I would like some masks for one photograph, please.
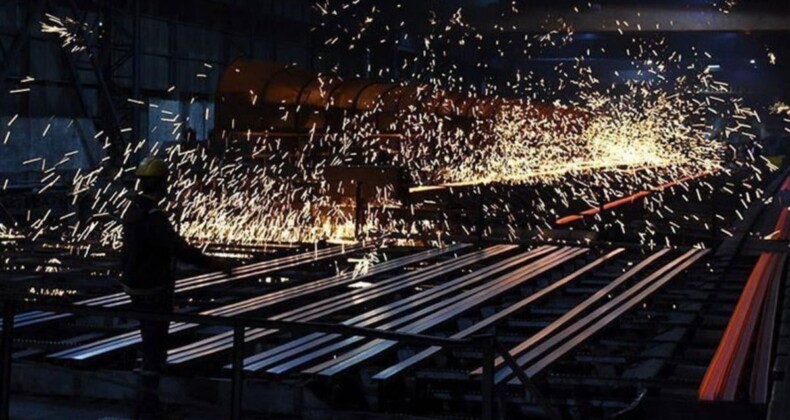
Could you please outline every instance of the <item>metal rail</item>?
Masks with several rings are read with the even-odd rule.
[[[202,315],[233,316],[257,310],[303,296],[356,281],[352,273],[345,273],[295,287],[277,291],[239,302],[201,312]],[[78,347],[55,353],[49,356],[64,359],[83,360],[136,344],[141,342],[140,330],[137,330],[85,344]],[[370,275],[399,267],[406,264],[420,261],[449,252],[458,251],[470,245],[458,244],[443,248],[426,251],[380,264],[372,269]],[[169,335],[197,327],[198,324],[174,323],[169,326]]]
[[[518,264],[531,259],[538,255],[545,254],[540,250],[534,250],[505,260],[493,265],[469,274],[443,285],[372,310],[345,321],[344,324],[365,327],[369,327],[383,321],[391,321],[376,328],[392,328],[440,309],[461,299],[463,296],[456,296],[445,299],[419,311],[409,313],[422,305],[436,300],[440,297],[459,291],[481,281],[497,272],[504,271]],[[258,361],[246,369],[251,370],[258,370],[264,368],[284,359],[295,356],[308,350],[321,346],[321,348],[282,364],[269,368],[267,372],[273,374],[281,374],[300,366],[327,354],[362,340],[362,337],[351,337],[331,345],[326,345],[341,337],[337,335],[313,335],[313,337],[305,337],[309,342],[302,345],[299,339],[280,348],[294,344],[300,344],[295,349]],[[402,317],[395,319],[395,315],[404,314]]]
[[[569,311],[546,327],[509,351],[511,355],[516,356],[522,354],[563,327],[581,314],[597,304],[608,295],[616,289],[624,284],[634,276],[669,252],[670,250],[665,248],[656,252],[627,271],[618,277],[605,287],[595,293]],[[497,383],[502,381],[511,375],[512,371],[505,368],[498,372]],[[496,360],[495,365],[497,368],[504,363],[504,359],[501,358]],[[482,367],[472,372],[474,374],[482,374]]]
[[[182,279],[176,281],[175,293],[180,293],[191,290],[249,278],[270,272],[289,268],[308,263],[335,257],[359,250],[364,248],[357,245],[346,247],[340,246],[269,260],[236,268],[231,276],[218,272],[210,273]],[[15,321],[17,327],[28,326],[59,319],[70,317],[70,313],[51,313],[43,311],[31,311],[16,316]],[[124,292],[120,292],[76,302],[75,305],[113,307],[124,305],[130,303],[129,297]]]
[[[418,306],[467,287],[484,279],[489,276],[550,252],[555,247],[541,247],[541,248],[514,256],[436,287],[374,309],[344,321],[343,325],[370,326],[377,322],[389,319],[399,314],[409,311]],[[315,333],[250,357],[245,360],[245,370],[256,371],[268,367],[275,363],[297,355],[305,351],[335,340],[340,336]],[[450,271],[445,271],[439,274],[445,274]]]
[[[446,321],[472,307],[477,306],[498,295],[542,274],[587,252],[587,249],[569,249],[560,251],[555,254],[521,269],[515,271],[489,284],[484,284],[461,295],[453,304],[446,306],[445,302],[440,302],[444,308],[436,307],[429,307],[401,319],[396,322],[386,324],[378,327],[389,329],[401,324],[405,321],[421,316],[414,322],[400,327],[397,331],[408,333],[421,333],[434,326]],[[398,342],[384,339],[375,339],[366,344],[326,362],[322,363],[304,371],[309,374],[317,374],[321,376],[333,376],[394,346]]]
[[[460,339],[467,338],[478,332],[495,324],[509,316],[521,310],[580,277],[584,274],[623,252],[624,248],[619,248],[600,257],[561,279],[532,294],[492,316],[485,319],[451,336],[451,338]],[[382,380],[387,380],[441,351],[441,347],[435,346],[427,349],[397,364],[385,369],[373,376],[373,379]]]
[[[462,350],[482,351],[492,363],[495,356],[503,347],[492,337],[462,340],[396,332],[336,324],[284,321],[238,317],[231,318],[214,316],[148,312],[109,308],[6,300],[0,300],[3,306],[3,316],[5,326],[0,337],[0,370],[0,419],[4,420],[9,418],[14,327],[15,312],[25,309],[79,315],[137,319],[170,322],[177,322],[227,327],[234,329],[233,366],[231,377],[230,419],[240,419],[242,414],[243,388],[244,377],[243,370],[244,333],[248,328],[280,329],[301,333],[313,333],[338,334],[376,339],[389,340],[421,346],[438,346]],[[482,420],[491,420],[495,417],[493,400],[496,389],[490,381],[481,381],[482,394],[486,397],[482,403],[481,416]],[[544,416],[557,420],[560,416],[527,378],[528,387],[533,390],[531,395],[544,410]],[[490,377],[494,373],[486,369],[486,375]]]
[[[567,340],[560,346],[543,357],[533,362],[537,357],[528,358],[531,354],[526,355],[517,361],[520,366],[526,366],[531,363],[523,372],[528,377],[533,377],[583,342],[600,331],[622,315],[646,299],[710,251],[708,250],[690,250],[618,296],[556,336]],[[518,383],[520,378],[515,378],[509,383]],[[548,344],[549,340],[543,344]]]
[[[273,319],[295,321],[312,321],[350,307],[364,303],[416,285],[439,276],[511,250],[516,246],[502,245],[468,254],[453,260],[445,261],[423,269],[389,278],[366,289],[362,289],[321,300],[271,317]],[[230,348],[232,336],[231,332],[224,332],[180,347],[169,351],[168,363],[177,364],[192,360]],[[276,330],[252,329],[247,331],[246,343],[278,332]],[[350,277],[354,281],[359,281],[369,276],[383,272],[381,269],[377,270],[375,266],[368,274],[356,278]]]

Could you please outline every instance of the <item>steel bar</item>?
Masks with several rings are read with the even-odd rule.
[[[671,268],[667,270],[661,270],[661,275],[652,275],[632,287],[594,312],[567,329],[572,334],[579,329],[575,325],[582,326],[597,318],[597,321],[568,340],[562,345],[527,368],[524,372],[528,377],[533,377],[539,373],[548,366],[617,319],[623,314],[642,302],[685,270],[709,252],[709,250],[691,250],[663,268]],[[518,360],[520,366],[525,366],[531,359]],[[519,379],[515,377],[511,383],[518,383]]]
[[[181,293],[187,291],[257,276],[270,272],[290,268],[303,264],[340,256],[361,249],[355,245],[351,247],[334,247],[316,251],[311,251],[293,256],[289,256],[261,262],[240,267],[235,269],[232,276],[228,276],[220,272],[210,273],[177,280],[175,293]],[[17,316],[17,326],[28,326],[72,316],[68,313],[55,314],[42,311],[31,311]],[[76,302],[75,305],[113,307],[127,304],[131,301],[125,293],[121,292]]]
[[[547,257],[545,262],[533,264],[537,267],[531,267],[513,272],[500,281],[495,281],[490,284],[485,284],[462,295],[463,299],[436,312],[432,310],[430,314],[408,325],[401,327],[398,331],[413,333],[423,332],[432,327],[446,321],[468,309],[479,305],[511,289],[587,252],[587,249],[574,250],[570,252],[558,252],[559,256]],[[367,344],[331,360],[320,364],[304,371],[306,373],[324,376],[333,376],[386,350],[398,343],[395,341],[373,340]],[[392,328],[388,324],[379,328]]]
[[[741,294],[714,356],[709,365],[698,391],[698,399],[708,401],[733,401],[739,385],[759,317],[759,313],[769,288],[768,284],[773,277],[773,272],[777,271],[779,266],[779,255],[770,253],[762,253],[751,273]],[[778,233],[775,238],[782,240],[787,238],[788,211],[783,207],[775,228]],[[781,188],[782,191],[788,191],[790,178],[787,178]]]
[[[723,385],[720,390],[719,399],[726,401],[734,401],[745,371],[747,358],[752,346],[753,340],[756,334],[762,307],[766,299],[773,273],[778,270],[777,262],[780,256],[775,254],[768,254],[766,266],[760,279],[760,283],[751,297],[749,305],[744,311],[744,321],[739,332],[740,339],[734,349],[733,355],[729,363],[727,373],[724,377]]]
[[[484,329],[489,327],[544,297],[556,290],[578,278],[585,273],[600,265],[623,252],[625,249],[619,248],[602,256],[561,279],[534,293],[494,315],[483,320],[451,336],[453,338],[466,338]],[[372,379],[383,380],[387,380],[399,373],[438,353],[442,348],[434,346],[412,356],[374,375]]]
[[[618,277],[605,287],[593,294],[582,302],[546,327],[532,336],[522,343],[510,350],[510,354],[516,356],[521,354],[526,351],[564,326],[582,313],[598,303],[614,290],[624,284],[634,276],[669,252],[670,250],[665,248],[656,252],[627,271]],[[497,368],[504,363],[503,358],[498,358],[496,362]],[[505,375],[510,374],[506,367],[498,374]],[[472,373],[475,374],[481,374],[480,368]]]
[[[675,266],[683,261],[698,250],[691,250],[658,269],[623,292],[599,307],[592,312],[564,328],[553,330],[554,334],[537,344],[533,348],[517,358],[518,366],[524,366],[567,340],[580,330],[584,328],[601,316],[614,307],[613,302],[621,302],[633,293],[642,289],[661,277]],[[497,383],[507,380],[513,376],[513,372],[510,369],[506,368],[496,374]],[[516,353],[511,350],[511,354]],[[530,377],[535,375],[528,374]]]
[[[353,277],[353,273],[345,273],[314,282],[274,292],[229,305],[201,312],[201,315],[226,316],[233,316],[260,309],[286,301],[357,280]],[[142,339],[138,330],[133,331],[89,343],[77,347],[52,354],[48,357],[78,360],[83,360],[140,343]],[[463,248],[468,245],[452,245],[443,249],[426,251],[410,257],[403,257],[408,262],[414,262],[431,257],[438,254],[455,251]],[[197,327],[197,324],[179,323],[172,323],[169,328],[169,333],[171,334]],[[383,264],[376,272],[394,268],[402,264],[398,259]]]
[[[0,299],[0,303],[14,303],[18,309],[43,310],[54,312],[68,312],[80,315],[114,318],[130,318],[148,320],[190,323],[231,328],[240,324],[247,328],[283,329],[297,333],[312,333],[316,332],[333,333],[351,336],[358,335],[365,337],[388,339],[423,345],[436,345],[462,349],[480,349],[479,345],[470,340],[460,340],[416,334],[407,334],[370,328],[350,326],[339,324],[316,322],[286,321],[246,317],[237,317],[231,318],[191,314],[151,312],[123,309],[81,306],[70,304],[60,304]]]
[[[537,254],[539,250],[534,250],[503,261],[499,263],[471,273],[437,287],[367,312],[344,322],[345,325],[371,326],[379,322],[393,319],[396,315],[414,310],[424,304],[432,302],[442,296],[461,290],[490,276],[531,259]],[[313,360],[338,349],[360,341],[361,337],[350,337],[340,342],[330,345],[325,344],[339,338],[341,335],[332,335],[316,339],[311,336],[312,342],[302,346],[284,355],[276,356],[276,360],[262,360],[250,365],[249,370],[257,370],[283,358],[292,356],[320,345],[324,345],[322,348],[278,366],[268,369],[269,373],[280,374]],[[461,294],[443,300],[378,327],[379,328],[393,328],[415,319],[425,316],[459,301],[469,294]],[[481,285],[474,290],[478,290],[486,285]]]
[[[364,325],[369,326],[381,321],[386,320],[420,305],[426,303],[483,280],[486,277],[542,255],[554,249],[553,247],[544,247],[506,259],[485,268],[463,276],[457,279],[417,294],[366,312],[343,322],[344,325]],[[338,338],[338,335],[328,336],[317,334],[312,334],[251,357],[246,360],[248,370],[258,370]],[[456,268],[451,267],[450,271],[446,268],[432,276],[447,274]],[[414,279],[404,284],[409,288],[412,282],[420,279]]]
[[[310,321],[371,300],[380,298],[387,295],[413,286],[446,273],[514,249],[515,246],[504,245],[491,247],[485,250],[473,253],[410,273],[399,275],[379,283],[368,289],[357,290],[329,298],[270,317],[269,319],[303,321]],[[168,361],[172,364],[181,363],[221,351],[228,348],[229,333],[222,333],[205,339],[179,347],[170,351]],[[351,281],[360,281],[364,278],[405,265],[416,260],[399,262],[400,259],[375,266],[366,274],[355,278],[352,274],[347,275]],[[251,329],[247,335],[247,341],[253,341],[277,332],[276,330]],[[385,267],[387,263],[394,263],[398,266]]]

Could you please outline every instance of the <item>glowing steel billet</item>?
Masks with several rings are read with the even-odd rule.
[[[716,171],[707,171],[702,173],[686,177],[654,187],[649,190],[643,190],[607,203],[603,205],[603,210],[609,210],[624,205],[631,204],[648,196],[655,192],[660,192],[668,188],[682,184],[689,181],[709,175]],[[575,222],[597,214],[601,212],[601,207],[594,207],[575,215],[571,215],[560,218],[554,222],[558,225],[563,225]]]
[[[700,385],[697,399],[705,401],[733,401],[743,374],[747,355],[754,337],[762,306],[772,281],[777,281],[776,273],[782,270],[786,258],[785,254],[780,255],[764,252],[760,256],[749,277],[722,337],[721,341]],[[779,234],[772,235],[771,239],[786,240],[788,236],[788,209],[784,207],[774,228]],[[790,177],[781,186],[782,191],[790,191]]]

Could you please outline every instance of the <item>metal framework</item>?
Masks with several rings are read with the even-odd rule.
[[[229,317],[236,316],[298,298],[350,283],[360,279],[352,273],[343,273],[326,279],[320,280],[289,289],[270,293],[221,307],[201,312],[202,315]],[[76,348],[50,355],[55,358],[83,360],[142,342],[139,330],[138,330],[83,345]],[[442,249],[425,251],[416,255],[385,263],[368,275],[372,275],[450,252],[461,250],[469,245],[453,245]],[[198,327],[193,324],[174,323],[170,326],[169,333],[172,334]],[[252,276],[260,276],[266,273],[285,268],[285,266],[276,266],[262,271],[255,271],[245,274],[245,278]],[[311,260],[302,260],[300,264],[311,262],[337,255],[326,254]],[[249,331],[248,340],[256,338],[259,332]]]
[[[16,311],[21,310],[44,311],[58,313],[72,313],[91,316],[116,317],[206,325],[229,327],[234,330],[233,363],[231,377],[230,419],[240,419],[242,414],[243,366],[244,339],[245,331],[251,328],[272,329],[280,329],[310,334],[318,332],[322,333],[364,337],[369,339],[388,340],[425,346],[439,346],[450,349],[469,349],[482,352],[487,355],[486,360],[492,361],[495,356],[502,348],[495,338],[488,336],[472,340],[448,339],[416,334],[408,334],[334,324],[266,320],[238,317],[229,318],[203,315],[167,314],[94,307],[37,303],[2,300],[4,328],[0,337],[0,369],[3,373],[0,377],[0,418],[7,419],[9,415],[14,325]],[[483,400],[481,418],[485,420],[493,420],[495,389],[491,381],[483,380],[481,384],[483,395],[488,396]],[[559,415],[541,395],[530,381],[526,380],[528,392],[542,404],[546,417],[559,420]],[[486,368],[486,378],[492,373]]]

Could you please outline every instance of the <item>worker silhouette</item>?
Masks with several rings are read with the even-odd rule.
[[[175,261],[179,260],[207,268],[229,272],[229,267],[219,260],[210,258],[191,246],[175,232],[168,218],[158,205],[166,198],[168,167],[164,161],[154,158],[145,158],[136,170],[141,194],[134,196],[123,220],[122,281],[125,292],[130,296],[133,310],[149,312],[171,313],[173,309],[173,296],[175,284]],[[160,418],[161,410],[158,394],[160,372],[166,363],[167,351],[166,341],[169,326],[167,321],[140,320],[142,344],[141,392],[138,408],[138,418]]]

